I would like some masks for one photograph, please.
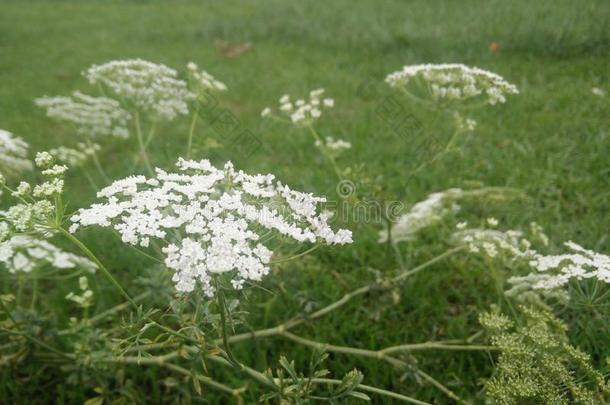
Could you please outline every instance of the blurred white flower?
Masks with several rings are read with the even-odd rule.
[[[332,137],[326,137],[322,143],[319,139],[315,142],[315,146],[321,147],[321,146],[325,147],[330,150],[336,152],[340,152],[344,150],[351,149],[352,146],[350,142],[340,139],[335,139]]]
[[[96,270],[96,265],[88,259],[64,251],[47,241],[24,235],[17,235],[0,243],[0,261],[7,269],[11,273],[15,273],[19,271],[28,272],[40,267],[47,265],[60,269],[77,268],[82,268],[92,272]]]
[[[104,85],[117,95],[119,99],[131,108],[150,114],[155,117],[169,121],[180,115],[188,115],[188,102],[196,96],[188,90],[186,82],[177,78],[177,71],[162,64],[158,64],[138,59],[128,60],[113,61],[100,65],[93,65],[84,74],[92,85]]]
[[[607,94],[606,90],[600,88],[594,87],[591,90],[592,94],[599,97],[605,97]]]
[[[391,231],[392,240],[396,242],[413,239],[416,233],[425,228],[439,222],[442,218],[450,213],[459,211],[460,206],[452,202],[463,195],[463,190],[457,188],[453,188],[440,192],[432,193],[424,200],[417,203],[406,213],[400,216],[397,222],[392,226]],[[384,230],[380,232],[379,243],[387,241],[388,235],[388,231]]]
[[[129,137],[129,132],[127,128],[128,122],[131,117],[129,113],[121,108],[118,101],[105,97],[93,97],[77,91],[70,96],[44,97],[35,99],[35,105],[46,109],[47,116],[57,121],[70,123],[75,126],[76,131],[79,135],[91,138],[107,136],[113,136],[123,138]]]
[[[27,159],[27,154],[29,146],[24,140],[5,130],[0,129],[0,170],[9,175],[14,175],[24,171],[32,170],[33,166],[31,161]]]
[[[48,153],[54,157],[56,161],[67,164],[71,167],[76,167],[82,165],[88,158],[101,149],[99,145],[95,143],[89,144],[78,142],[75,148],[71,148],[63,146],[49,150]]]
[[[189,83],[191,90],[194,93],[199,95],[204,94],[208,91],[226,91],[227,89],[226,85],[213,77],[213,76],[204,70],[200,70],[197,64],[193,62],[188,62],[187,67],[189,78]]]

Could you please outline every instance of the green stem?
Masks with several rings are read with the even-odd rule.
[[[140,149],[140,155],[144,163],[147,170],[151,176],[154,175],[154,171],[148,157],[146,150],[146,145],[145,145],[141,128],[139,112],[135,112],[134,119],[137,137]]]
[[[227,321],[226,317],[228,313],[225,297],[221,286],[217,282],[217,294],[221,320],[221,330],[223,345],[224,349],[227,354],[228,358],[232,364],[241,369],[241,365],[234,356],[231,350],[228,339],[227,325]]]
[[[96,150],[95,149],[92,145],[91,141],[87,138],[87,144],[89,148],[92,152],[92,157],[94,164],[100,175],[101,175],[105,182],[110,183],[110,180],[103,168],[100,162],[99,157]]]
[[[363,384],[359,384],[356,388],[356,390],[374,393],[380,395],[385,396],[396,399],[401,401],[419,405],[431,405],[430,403],[417,400],[417,399],[393,392],[370,386]],[[324,378],[313,378],[308,381],[315,384],[324,384],[339,385],[343,382],[341,380],[337,380]]]
[[[306,127],[308,127],[316,142],[320,145],[319,147],[322,152],[332,165],[335,172],[339,179],[343,178],[341,171],[338,166],[333,156],[328,152],[327,148],[319,135],[315,130],[311,124]]]
[[[199,107],[199,103],[197,103],[197,106],[193,115],[193,117],[190,126],[188,139],[187,150],[186,155],[187,159],[190,159],[191,155],[192,142],[196,125],[198,117]]]
[[[130,303],[136,310],[138,306],[134,300],[131,297],[123,288],[110,272],[93,253],[92,251],[77,238],[69,232],[62,227],[58,225],[57,230],[73,243],[94,262],[102,273],[114,286]]]

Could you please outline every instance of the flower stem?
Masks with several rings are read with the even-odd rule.
[[[136,303],[131,297],[123,288],[110,272],[93,253],[92,251],[77,238],[69,232],[62,227],[58,225],[57,230],[73,243],[95,263],[102,273],[127,300],[137,309],[139,307]]]
[[[339,179],[342,179],[343,177],[342,173],[337,164],[333,156],[328,152],[327,148],[319,135],[315,130],[311,124],[306,126],[308,127],[315,140],[319,144],[319,148],[332,165],[335,172]]]
[[[150,175],[154,175],[154,171],[148,157],[146,150],[146,146],[144,142],[141,126],[139,112],[135,112],[134,119],[137,137],[140,149],[140,155],[144,163],[146,168]]]
[[[193,115],[189,131],[188,142],[187,147],[186,158],[190,160],[191,154],[192,142],[196,125],[198,118],[199,107],[199,103],[197,103],[197,106]]]

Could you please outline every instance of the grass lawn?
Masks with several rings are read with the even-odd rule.
[[[229,91],[218,97],[221,108],[237,120],[239,131],[248,130],[257,146],[246,151],[235,147],[233,134],[204,119],[196,131],[193,158],[211,158],[216,164],[230,158],[238,168],[254,173],[273,173],[286,184],[337,200],[337,179],[306,131],[260,118],[260,111],[284,94],[299,95],[321,86],[336,102],[335,108],[325,113],[316,127],[322,135],[347,139],[354,147],[339,157],[338,164],[359,170],[357,187],[379,190],[388,199],[411,205],[435,191],[478,184],[518,188],[529,197],[506,201],[465,203],[460,217],[475,224],[483,218],[497,217],[505,228],[523,228],[536,220],[551,238],[551,251],[569,239],[606,255],[610,250],[610,98],[591,94],[594,87],[610,90],[610,1],[377,1],[340,0],[328,1],[127,1],[1,0],[0,5],[0,127],[25,138],[36,151],[78,142],[71,130],[49,120],[32,102],[38,96],[68,94],[77,88],[92,92],[81,73],[90,65],[118,59],[141,58],[181,69],[191,60],[227,84]],[[387,294],[373,291],[324,318],[295,328],[297,335],[331,344],[376,349],[407,342],[466,338],[480,329],[476,316],[494,304],[504,305],[491,274],[505,270],[464,255],[455,255],[430,267]],[[353,230],[355,243],[346,247],[322,247],[301,259],[278,264],[241,309],[247,312],[248,325],[237,325],[239,331],[274,326],[294,316],[318,309],[366,283],[396,274],[401,263],[376,240],[383,223],[350,219],[335,223]],[[472,135],[460,139],[459,150],[443,157],[413,177],[407,176],[430,146],[425,140],[446,141],[447,123],[404,99],[384,83],[385,76],[406,64],[455,62],[480,67],[500,74],[521,91],[504,104],[472,112],[479,125]],[[28,362],[16,368],[0,367],[0,403],[78,403],[95,396],[96,376],[64,381],[58,368]],[[482,404],[482,381],[493,371],[493,359],[484,352],[423,351],[410,353],[406,358],[460,396]],[[381,361],[333,353],[326,365],[336,376],[358,367],[365,375],[364,382],[433,403],[454,403],[443,392],[409,372],[398,371]],[[83,239],[134,295],[147,288],[136,282],[154,265],[122,244],[111,232],[83,231]],[[281,354],[306,366],[311,349],[279,337],[236,343],[233,351],[245,363],[260,370],[277,366]],[[572,343],[591,354],[600,368],[610,354],[608,323],[591,318],[586,311],[568,314]],[[182,120],[162,125],[150,150],[154,164],[168,169],[186,149],[189,122]],[[413,267],[448,249],[446,238],[457,221],[449,221],[400,246],[405,267]],[[161,368],[125,366],[124,375],[133,389],[133,402],[160,403],[170,374]],[[126,176],[137,149],[135,139],[103,143],[102,162],[111,179]],[[44,311],[62,324],[79,311],[66,305],[63,297],[74,289],[75,279],[65,283],[45,281]],[[419,121],[424,129],[416,134],[397,134],[379,112],[389,97]],[[67,177],[71,208],[85,207],[96,199],[88,179],[76,171]],[[121,298],[102,278],[95,312],[121,302]],[[208,365],[213,378],[237,386],[241,378]],[[210,390],[203,395],[203,403],[222,403],[227,397]],[[190,388],[176,393],[176,401],[201,401]],[[0,294],[14,289],[14,279],[0,277]],[[91,164],[85,168],[96,184],[104,183]],[[382,397],[374,397],[373,403],[394,403]],[[248,401],[259,398],[254,391]]]

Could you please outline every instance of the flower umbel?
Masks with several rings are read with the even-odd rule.
[[[85,75],[91,84],[106,86],[130,107],[168,121],[179,115],[184,115],[188,113],[188,102],[195,96],[188,90],[186,82],[177,78],[177,71],[162,64],[157,64],[139,59],[128,60],[113,61],[100,65],[95,65],[86,70]]]
[[[118,180],[97,194],[106,201],[81,210],[72,217],[73,224],[70,230],[74,232],[81,226],[96,225],[113,227],[126,243],[147,247],[151,238],[170,240],[164,248],[166,267],[175,270],[174,279],[177,291],[192,292],[198,279],[208,297],[214,294],[212,279],[214,274],[231,272],[233,276],[232,283],[235,288],[240,289],[246,280],[258,281],[268,272],[272,251],[261,242],[260,233],[272,231],[300,242],[339,244],[351,243],[351,231],[345,230],[333,231],[328,224],[326,215],[318,213],[318,205],[325,202],[324,198],[292,190],[275,179],[273,175],[249,175],[235,169],[229,161],[222,169],[217,169],[206,160],[198,161],[178,160],[179,173],[169,173],[157,168],[155,177],[148,179],[143,176],[133,176]]]
[[[29,146],[24,140],[7,131],[0,129],[0,169],[6,173],[11,174],[15,174],[23,171],[32,170],[33,166],[30,160],[27,159],[27,153]]]
[[[494,105],[498,103],[505,103],[507,95],[518,94],[516,86],[507,82],[504,78],[492,72],[474,67],[469,67],[462,64],[423,64],[421,65],[408,65],[386,77],[386,81],[390,86],[405,89],[419,84],[425,87],[434,100],[441,101],[466,100],[481,97],[490,105]]]
[[[77,91],[70,96],[42,97],[35,100],[35,104],[46,109],[48,117],[61,122],[66,122],[74,125],[78,134],[82,136],[90,138],[108,136],[113,136],[121,138],[125,138],[129,136],[127,125],[131,117],[129,113],[120,107],[119,102],[113,99],[105,97],[98,97],[90,96]]]
[[[276,113],[269,106],[261,112],[261,116],[266,117],[273,117],[280,118],[282,115],[289,119],[292,123],[302,125],[310,124],[321,116],[323,110],[334,107],[334,99],[328,98],[321,99],[326,90],[320,88],[310,92],[308,100],[303,99],[299,99],[292,101],[289,95],[282,96],[279,100],[280,107]],[[280,117],[277,116],[278,113]]]

